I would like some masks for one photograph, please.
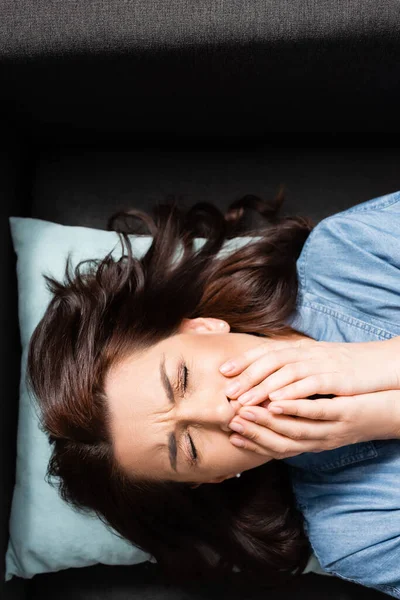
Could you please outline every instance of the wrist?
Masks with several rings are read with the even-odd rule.
[[[390,371],[393,377],[393,385],[392,389],[400,390],[400,336],[396,336],[378,343],[384,344],[386,352],[387,367]]]
[[[392,393],[393,411],[392,409],[393,415],[393,439],[400,439],[400,390],[394,390],[390,393]]]
[[[400,390],[385,390],[377,393],[376,399],[379,407],[379,412],[384,422],[384,431],[387,433],[380,439],[400,439]],[[378,420],[378,414],[376,416]]]

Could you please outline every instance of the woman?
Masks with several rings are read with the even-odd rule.
[[[143,259],[133,259],[127,234],[116,228],[127,247],[127,256],[116,262],[109,255],[81,274],[79,264],[72,279],[67,259],[65,284],[46,277],[53,299],[34,332],[28,351],[27,380],[38,402],[43,427],[54,447],[47,474],[59,478],[61,498],[79,508],[94,510],[103,521],[135,545],[152,554],[171,581],[202,576],[222,578],[236,567],[242,579],[256,580],[269,588],[303,572],[312,550],[304,528],[302,506],[294,494],[290,477],[294,469],[302,474],[302,459],[344,450],[364,452],[363,427],[322,448],[323,442],[287,439],[286,453],[276,443],[284,438],[270,426],[284,420],[266,410],[265,394],[252,402],[264,404],[252,409],[269,415],[267,426],[247,421],[247,426],[257,427],[257,442],[244,450],[230,442],[231,423],[240,406],[226,390],[228,379],[218,369],[231,356],[286,347],[306,352],[323,338],[308,333],[298,319],[297,292],[304,275],[299,256],[311,231],[321,230],[321,223],[315,228],[309,219],[277,216],[284,198],[280,193],[272,207],[250,195],[232,205],[224,217],[214,206],[201,202],[186,213],[173,203],[154,208],[154,218],[135,210],[124,213],[143,220],[155,240]],[[394,437],[394,412],[382,416],[375,410],[373,427],[366,432],[381,439]],[[245,233],[259,238],[225,257],[218,256],[224,241]],[[245,231],[245,208],[255,208],[268,224],[261,230]],[[371,393],[382,389],[382,373],[377,368],[366,390],[355,390],[372,405]],[[328,402],[345,401],[346,397],[334,398],[335,390],[311,390],[311,394],[331,394]],[[208,238],[197,254],[192,247],[194,237]],[[391,362],[387,366],[386,386],[395,379]],[[379,356],[388,356],[386,340],[379,347]],[[183,255],[175,261],[179,243],[183,243]],[[117,213],[110,218],[109,230],[121,214]],[[347,399],[346,407],[351,407],[356,397]],[[271,437],[261,439],[260,430]],[[136,232],[132,224],[127,233]]]

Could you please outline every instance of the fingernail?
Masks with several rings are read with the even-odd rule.
[[[246,419],[251,421],[255,421],[255,417],[254,413],[247,412],[245,411],[240,413],[240,416],[245,418]]]
[[[235,366],[234,363],[230,362],[228,362],[224,364],[218,369],[223,373],[226,373],[232,370],[233,370],[234,366]]]
[[[234,382],[227,387],[226,391],[226,395],[229,396],[232,394],[235,394],[240,388],[240,383],[238,382]]]
[[[230,440],[233,445],[240,447],[244,447],[244,442],[241,440],[237,438],[233,437],[231,437]]]
[[[244,433],[244,428],[241,424],[234,422],[229,425],[229,428],[238,433]]]
[[[268,406],[268,410],[274,413],[280,414],[283,413],[283,409],[281,407],[271,404]]]
[[[254,394],[250,392],[247,392],[240,396],[240,397],[238,400],[240,404],[244,404],[252,400],[254,396]]]

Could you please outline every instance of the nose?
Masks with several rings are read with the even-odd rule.
[[[190,422],[207,425],[219,426],[222,430],[230,433],[232,432],[228,425],[237,413],[240,408],[240,404],[236,401],[230,401],[223,391],[217,392],[209,390],[204,390],[200,393],[196,394],[196,397],[192,397],[180,404],[180,417]]]

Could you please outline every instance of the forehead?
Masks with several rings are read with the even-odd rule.
[[[168,357],[173,357],[174,353],[179,345],[176,339],[177,335],[166,339],[143,351],[133,353],[118,364],[112,367],[108,373],[105,380],[105,391],[107,395],[112,396],[116,394],[122,395],[130,392],[126,386],[135,383],[135,390],[139,395],[147,389],[147,384],[150,377],[150,384],[159,381],[159,367],[162,356],[165,355],[168,364]]]
[[[164,352],[166,360],[166,369],[170,379],[173,375],[173,359],[168,359],[169,354],[165,344],[171,340],[166,340],[145,352],[134,355],[126,359],[111,371],[106,378],[105,389],[111,413],[111,426],[115,452],[117,460],[128,470],[132,471],[149,468],[155,472],[159,471],[161,475],[166,473],[170,474],[171,469],[166,448],[160,450],[166,445],[168,433],[172,430],[172,425],[168,418],[168,413],[171,407],[160,378],[159,365]]]

